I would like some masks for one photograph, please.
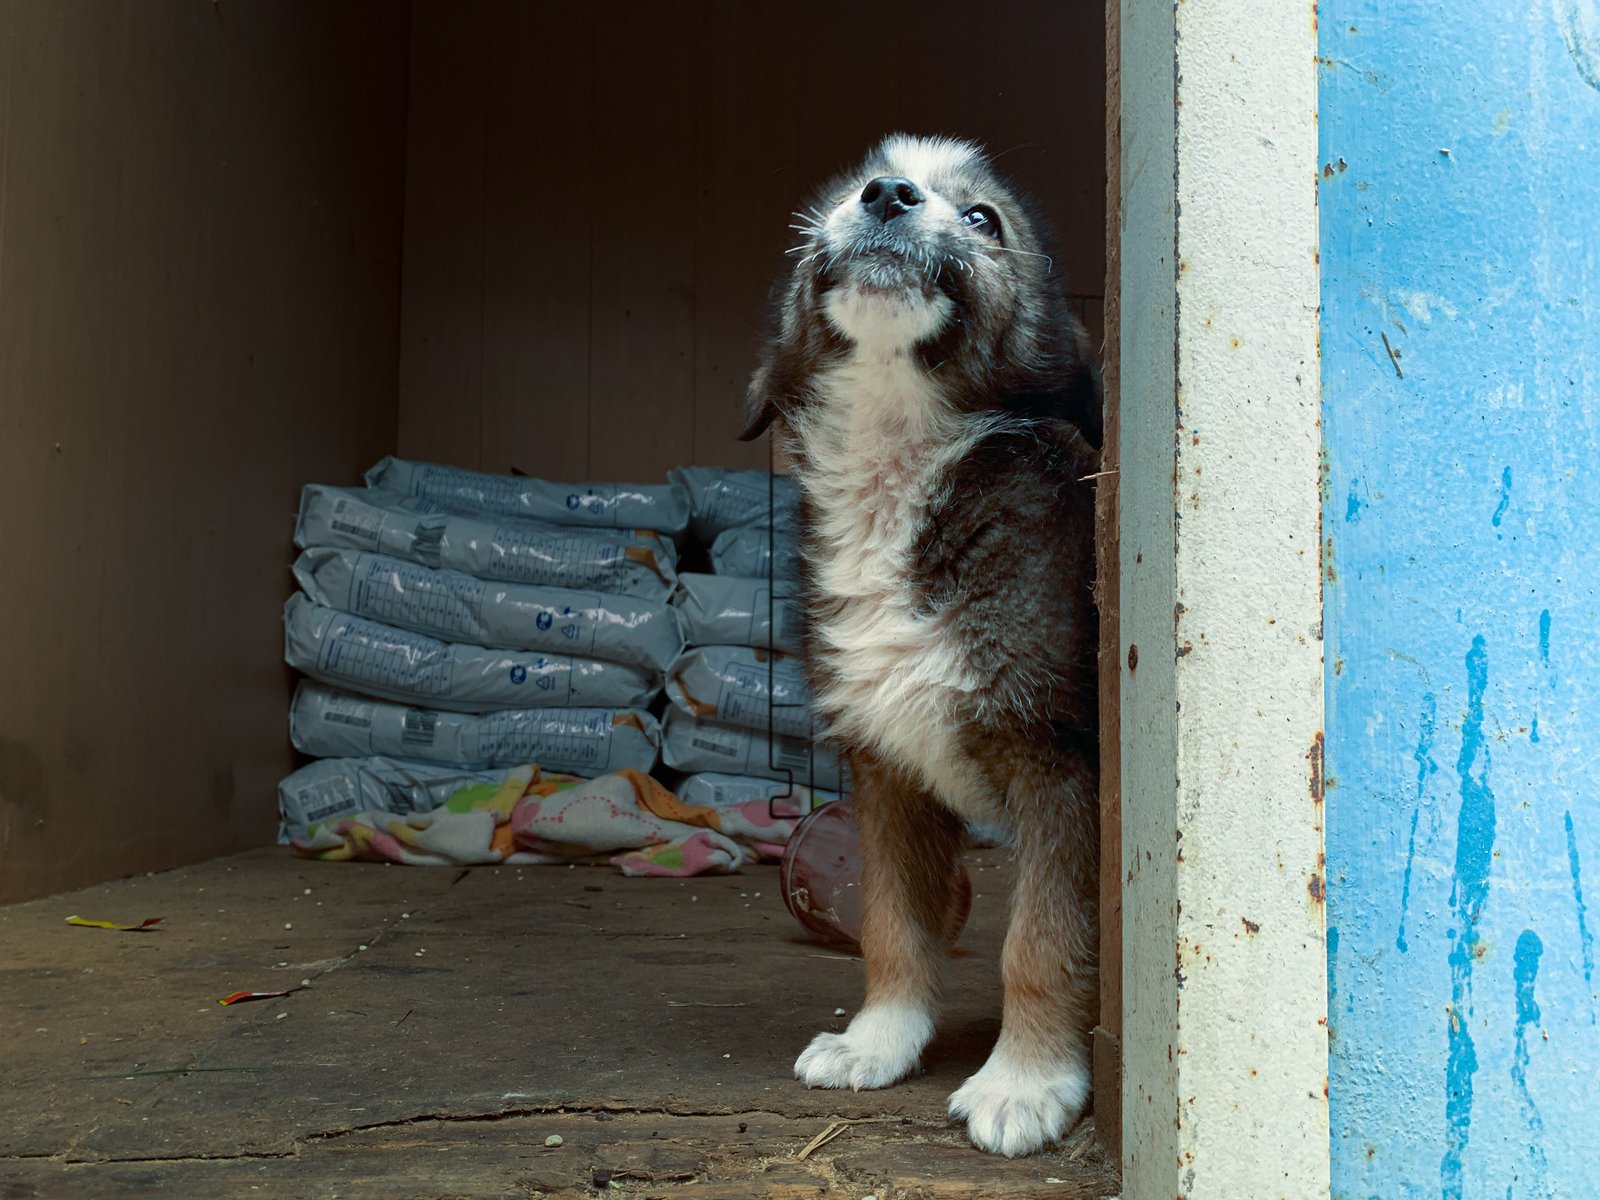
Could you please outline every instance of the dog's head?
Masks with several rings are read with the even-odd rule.
[[[1081,375],[1093,391],[1082,327],[1066,313],[1037,227],[1021,198],[998,176],[980,148],[966,141],[896,135],[881,142],[858,168],[833,180],[797,218],[796,264],[780,282],[774,331],[747,394],[746,440],[759,435],[774,418],[791,414],[810,399],[810,386],[820,369],[857,353],[882,358],[914,354],[928,371],[938,371],[943,392],[959,407],[1036,407],[1040,398],[1072,389]]]

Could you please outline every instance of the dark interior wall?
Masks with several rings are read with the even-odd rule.
[[[280,618],[297,490],[307,480],[345,481],[386,451],[572,478],[654,478],[679,461],[755,465],[766,451],[730,438],[792,210],[811,188],[888,130],[956,133],[986,142],[1054,219],[1068,281],[1097,332],[1103,263],[1103,9],[1087,0],[1025,0],[988,8],[929,0],[911,14],[828,0],[799,7],[754,0],[553,4],[523,0],[0,0],[0,500],[9,522],[0,600],[0,901],[222,853],[271,836],[273,784],[289,768]]]
[[[737,406],[759,340],[765,295],[791,237],[787,215],[816,186],[888,131],[956,133],[986,143],[1054,221],[1070,290],[1098,298],[1104,274],[1104,6],[1091,0],[1021,0],[991,5],[925,0],[909,10],[830,0],[797,5],[748,0],[522,3],[517,0],[418,0],[414,3],[399,432],[402,453],[562,478],[652,479],[678,463],[762,464],[766,448],[732,441]],[[1082,303],[1092,331],[1101,329],[1098,299]]]
[[[156,869],[263,842],[273,834],[273,784],[290,767],[280,621],[297,488],[308,479],[345,479],[394,446],[408,14],[405,4],[275,0],[0,0],[0,509],[6,520],[0,600],[0,900],[36,895],[128,872]]]

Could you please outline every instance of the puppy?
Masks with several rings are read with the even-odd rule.
[[[933,1032],[941,961],[948,957],[955,865],[965,822],[1002,823],[1011,829],[1018,876],[1003,953],[1004,1027],[989,1059],[949,1100],[977,1147],[1014,1157],[1058,1140],[1079,1118],[1090,1092],[1087,1034],[1096,1006],[1097,726],[1092,473],[1097,469],[1099,394],[1082,327],[1066,311],[1028,211],[972,143],[893,136],[824,190],[800,219],[795,267],[779,283],[773,332],[748,389],[746,440],[775,423],[802,489],[809,664],[819,713],[852,762],[864,862],[866,1002],[842,1034],[819,1033],[797,1060],[796,1075],[810,1087],[884,1088],[914,1071]]]

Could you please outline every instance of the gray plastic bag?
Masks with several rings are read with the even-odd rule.
[[[718,575],[798,583],[800,579],[800,549],[798,539],[789,533],[776,533],[769,527],[757,524],[727,529],[717,535],[711,547],[711,557],[714,573]]]
[[[749,579],[694,573],[679,575],[679,589],[672,602],[681,615],[687,645],[745,645],[796,653],[802,650],[803,607],[798,596],[798,585],[779,582],[774,589],[765,579]]]
[[[315,757],[393,756],[464,768],[484,769],[534,763],[544,769],[593,776],[627,768],[648,772],[656,764],[660,742],[659,722],[645,710],[601,708],[521,709],[474,715],[412,707],[337,691],[316,683],[301,682],[290,709],[291,740],[299,751]]]
[[[525,518],[551,524],[616,529],[658,530],[676,537],[683,534],[690,523],[687,487],[679,483],[649,485],[606,483],[567,484],[520,476],[492,474],[436,464],[415,462],[389,456],[365,473],[367,486],[432,501],[454,512],[470,515],[492,514]]]
[[[697,719],[675,706],[668,706],[663,723],[663,763],[685,773],[713,772],[757,776],[812,786],[829,791],[845,791],[846,774],[836,748],[826,743],[811,743],[799,738],[779,737],[770,740],[762,733]]]
[[[659,692],[658,673],[636,667],[562,655],[481,647],[462,643],[448,643],[324,607],[297,593],[285,607],[285,660],[292,667],[324,683],[362,693],[438,709],[467,712],[561,706],[646,707]]]
[[[437,809],[464,786],[475,784],[497,785],[504,780],[505,772],[480,772],[396,760],[384,757],[323,759],[305,766],[281,781],[278,787],[280,814],[279,842],[304,835],[313,824],[367,812],[383,812],[400,816]]]
[[[669,670],[666,687],[670,700],[683,711],[700,719],[781,736],[807,738],[812,733],[811,691],[804,677],[800,660],[763,649],[734,646],[709,646],[688,650]]]
[[[317,603],[403,628],[475,645],[567,653],[664,671],[685,646],[678,613],[668,605],[644,598],[481,580],[462,572],[430,568],[398,558],[353,550],[322,547],[303,552],[292,570],[307,595]]]
[[[798,521],[800,494],[797,482],[791,476],[777,475],[758,469],[738,470],[693,466],[677,468],[669,473],[669,479],[687,490],[690,508],[690,524],[696,536],[708,544],[725,529],[756,523],[770,523],[781,529]]]
[[[654,533],[557,527],[509,517],[472,518],[437,511],[434,502],[375,491],[311,485],[304,488],[294,541],[301,548],[323,547],[346,548],[379,553],[430,567],[460,571],[482,579],[618,593],[662,600],[670,596],[675,580],[676,553],[671,540]]]

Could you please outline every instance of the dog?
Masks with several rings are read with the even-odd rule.
[[[916,1070],[933,1032],[941,961],[949,956],[956,864],[966,822],[1001,823],[1010,831],[1017,877],[1001,964],[1005,995],[1002,1030],[988,1061],[950,1097],[949,1110],[980,1149],[1015,1157],[1059,1140],[1079,1118],[1091,1094],[1087,1038],[1096,1010],[1098,807],[1097,661],[1093,513],[1100,427],[1100,389],[1082,325],[1068,313],[1032,216],[974,143],[893,135],[824,189],[798,219],[794,266],[778,281],[772,329],[746,393],[746,441],[773,427],[800,483],[808,666],[819,715],[852,764],[863,857],[865,1002],[843,1033],[819,1033],[798,1058],[794,1073],[810,1087],[885,1088]]]

